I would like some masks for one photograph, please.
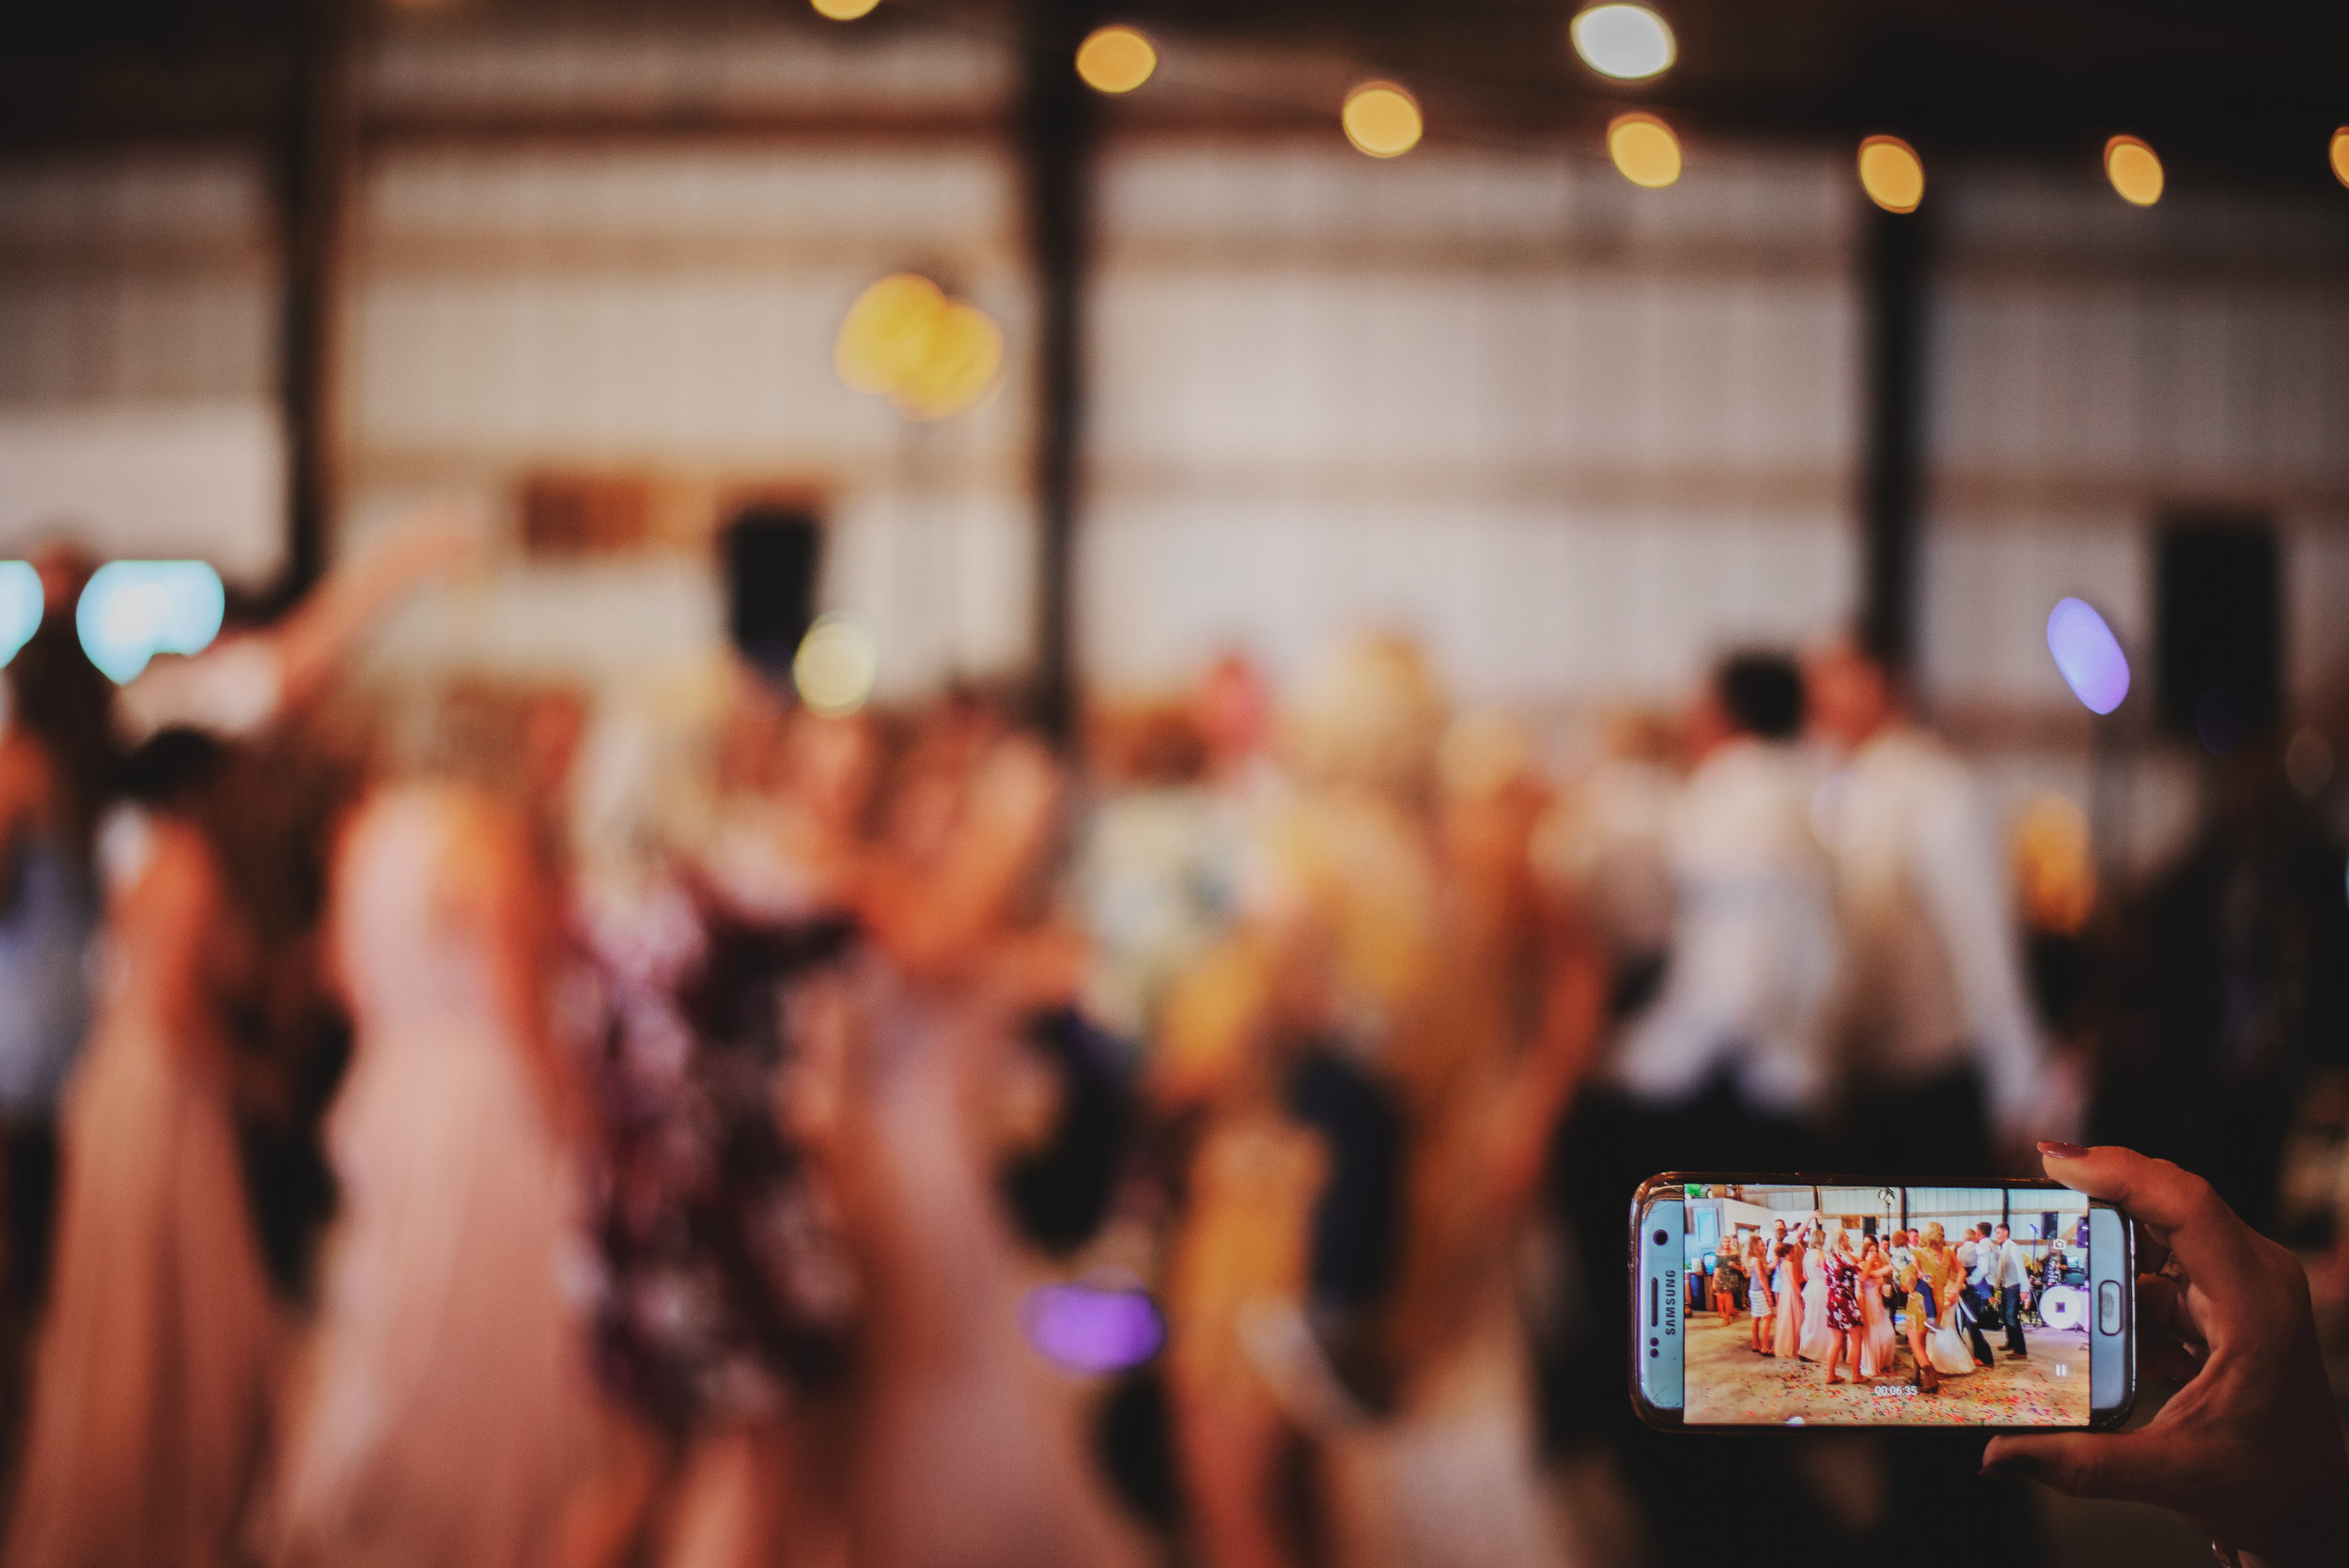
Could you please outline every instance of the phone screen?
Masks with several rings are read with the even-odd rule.
[[[2092,1415],[2092,1339],[2096,1302],[2088,1200],[2060,1188],[1692,1184],[1681,1188],[1677,1281],[1682,1329],[1682,1421],[1690,1425],[1968,1425],[2087,1427]]]

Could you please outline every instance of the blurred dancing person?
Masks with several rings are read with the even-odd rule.
[[[330,1119],[330,1143],[346,1199],[305,1377],[295,1391],[260,1545],[269,1561],[288,1566],[442,1563],[506,1568],[541,1561],[582,1459],[584,1358],[566,1272],[575,1272],[577,1190],[568,1135],[581,1122],[575,1085],[552,1048],[541,994],[547,939],[545,912],[522,823],[481,796],[451,786],[413,785],[381,791],[348,829],[334,872],[334,955],[357,1029],[353,1065]]]
[[[1674,891],[1669,959],[1653,1004],[1626,1021],[1562,1129],[1551,1176],[1556,1205],[1571,1221],[1590,1331],[1568,1408],[1605,1422],[1667,1562],[1697,1561],[1703,1548],[1664,1525],[1680,1506],[1680,1464],[1665,1439],[1640,1427],[1622,1397],[1631,1336],[1624,1293],[1602,1282],[1621,1277],[1625,1202],[1641,1180],[1659,1169],[1801,1170],[1832,1091],[1827,1027],[1840,957],[1829,866],[1810,825],[1817,771],[1799,740],[1805,701],[1799,673],[1785,657],[1751,652],[1724,660],[1695,697],[1687,722],[1694,768],[1668,817],[1664,839]],[[1802,1496],[1776,1446],[1764,1445],[1734,1475],[1729,1511],[1764,1513]],[[1798,1350],[1807,1255],[1793,1293],[1778,1292],[1785,1353]],[[1804,1512],[1801,1538],[1837,1540],[1836,1527],[1822,1514]]]
[[[1848,756],[1821,798],[1849,955],[1840,1017],[1856,1078],[1847,1121],[1847,1170],[1896,1170],[1920,1180],[1965,1180],[1991,1170],[1994,1152],[2011,1165],[2056,1110],[2044,1046],[2032,1015],[1998,836],[1963,762],[1910,716],[1895,671],[1856,641],[1846,639],[1814,654],[1805,669],[1815,727]]]
[[[603,844],[583,845],[588,865],[571,893],[584,986],[593,996],[583,1044],[593,1073],[597,1160],[590,1221],[601,1262],[593,1327],[595,1368],[618,1414],[601,1472],[582,1486],[566,1521],[565,1562],[593,1568],[648,1540],[654,1560],[725,1566],[772,1561],[805,1489],[791,1462],[793,1419],[843,1373],[857,1289],[831,1194],[808,1151],[777,1114],[778,1084],[801,1073],[779,994],[785,984],[842,954],[850,935],[855,868],[875,768],[873,735],[863,720],[791,714],[747,736],[739,709],[727,744],[716,863],[661,832],[650,746],[596,749],[635,779],[599,778]],[[748,688],[738,695],[754,713],[765,699]]]
[[[108,919],[106,982],[96,1025],[70,1088],[63,1130],[63,1174],[55,1275],[38,1352],[32,1420],[5,1560],[10,1568],[111,1568],[227,1563],[263,1434],[276,1320],[240,1167],[232,1101],[240,1021],[271,1014],[273,995],[303,983],[300,921],[259,918],[231,876],[228,823],[286,785],[282,771],[239,760],[193,733],[174,732],[150,742],[128,771],[146,812],[130,821]]]
[[[88,1029],[92,1005],[88,959],[101,911],[92,860],[97,817],[114,783],[117,759],[111,733],[113,686],[81,650],[73,613],[88,566],[67,551],[52,549],[35,561],[43,594],[40,624],[0,675],[0,1177],[7,1234],[0,1241],[0,1292],[10,1347],[1,1401],[13,1413],[18,1374],[13,1345],[41,1300],[48,1265],[56,1185],[58,1100],[70,1067]]]
[[[1847,753],[1843,768],[1822,793],[1820,820],[1835,862],[1838,900],[1850,954],[1836,1031],[1850,1071],[1841,1160],[1845,1169],[1899,1171],[1913,1180],[1968,1181],[1998,1169],[2020,1169],[2033,1137],[2068,1136],[2079,1114],[2076,1093],[2049,1061],[2027,991],[2021,937],[2006,884],[2008,860],[1967,766],[1913,716],[1898,668],[1865,637],[1852,637],[1814,653],[1806,670],[1817,731]],[[1964,1462],[1966,1439],[1952,1436],[1907,1444],[1935,1461],[1892,1467],[1892,1516],[1939,1516],[2020,1506],[2013,1486],[1978,1482]],[[1951,1278],[1935,1296],[1949,1340],[1961,1339],[1963,1278]],[[2028,1529],[2014,1544],[2019,1568],[2038,1560],[2043,1547]],[[1944,1373],[1971,1372],[1976,1351],[1942,1358]],[[1922,1549],[1936,1560],[1960,1560],[1958,1545],[1936,1541]]]

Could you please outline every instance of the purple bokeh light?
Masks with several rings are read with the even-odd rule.
[[[1146,1293],[1136,1284],[1082,1282],[1037,1287],[1022,1302],[1021,1318],[1028,1340],[1037,1351],[1062,1369],[1081,1374],[1100,1374],[1124,1370],[1148,1360],[1164,1343],[1165,1331],[1160,1313]]]
[[[2126,696],[2131,682],[2127,658],[2103,617],[2091,606],[2077,598],[2061,598],[2046,622],[2046,642],[2058,669],[2076,696],[2091,710],[2101,715],[2112,713]]]

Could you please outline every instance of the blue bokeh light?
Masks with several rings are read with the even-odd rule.
[[[2061,598],[2046,622],[2046,644],[2057,666],[2073,693],[2090,709],[2100,715],[2112,713],[2125,697],[2130,686],[2130,671],[2124,653],[2103,617],[2091,606],[2077,598]]]
[[[83,647],[94,664],[117,684],[126,684],[143,672],[153,656],[160,653],[194,654],[209,646],[220,630],[225,612],[225,590],[216,570],[199,561],[116,561],[100,567],[91,577],[79,600],[75,621]]]
[[[43,616],[44,594],[37,568],[23,560],[0,561],[0,666],[6,666],[38,629]]]

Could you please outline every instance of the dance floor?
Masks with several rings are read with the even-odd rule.
[[[1823,1368],[1813,1362],[1755,1355],[1750,1348],[1750,1320],[1740,1315],[1725,1326],[1712,1313],[1691,1313],[1687,1322],[1686,1420],[1693,1423],[1781,1424],[1798,1419],[1807,1424],[2085,1424],[2092,1407],[2086,1331],[2026,1328],[2029,1358],[2013,1361],[2004,1354],[2002,1334],[1990,1335],[1997,1366],[1944,1380],[1937,1394],[1919,1394],[1905,1344],[1892,1373],[1869,1384],[1825,1384]]]

